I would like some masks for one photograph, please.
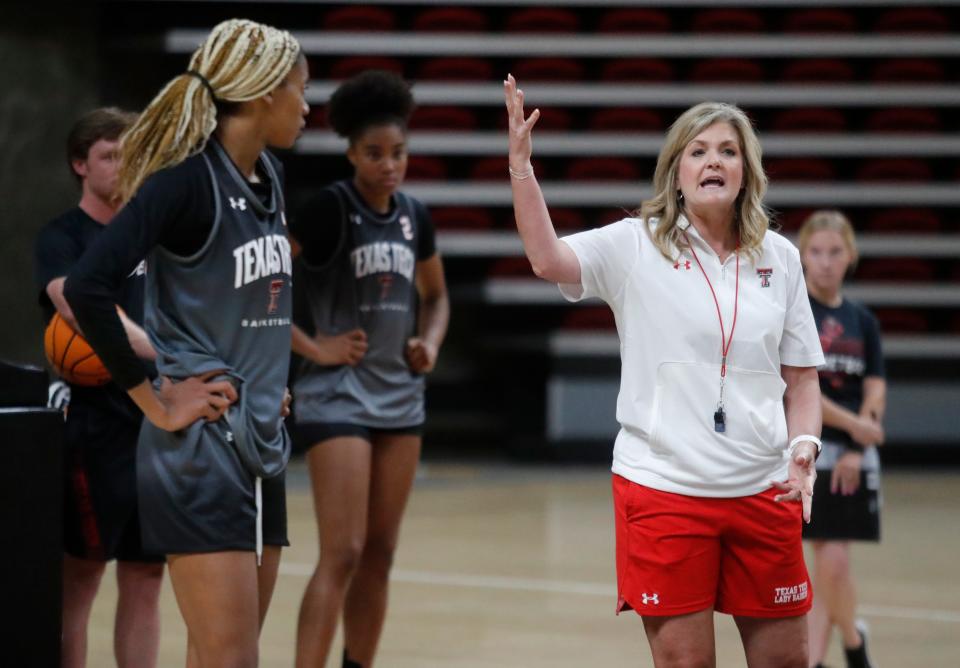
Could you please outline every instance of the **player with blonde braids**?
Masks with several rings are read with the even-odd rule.
[[[172,585],[188,631],[188,666],[255,666],[258,661],[258,636],[276,581],[282,546],[287,545],[284,474],[291,445],[282,418],[288,413],[287,372],[291,338],[291,257],[286,232],[281,166],[267,147],[291,148],[304,125],[307,64],[295,39],[287,32],[245,20],[219,23],[193,56],[187,71],[168,83],[124,137],[119,182],[125,206],[77,264],[63,291],[84,333],[117,382],[144,412],[135,454],[141,530],[145,549],[167,555]],[[146,274],[144,327],[157,353],[156,380],[135,355],[113,307],[126,277]]]

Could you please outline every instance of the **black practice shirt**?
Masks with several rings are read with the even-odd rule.
[[[852,412],[859,413],[863,398],[863,382],[865,377],[885,377],[879,325],[875,316],[864,306],[845,297],[839,307],[829,307],[810,296],[810,301],[825,358],[825,364],[818,368],[821,391],[823,395]],[[852,438],[846,432],[824,425],[822,432],[823,439],[848,445],[853,443]]]
[[[213,186],[202,156],[194,155],[175,166],[159,171],[146,179],[135,195],[115,217],[105,231],[69,274],[64,293],[84,333],[119,386],[126,390],[138,385],[147,378],[113,309],[121,282],[155,246],[159,245],[176,255],[189,256],[200,250],[211,233],[215,214]],[[271,187],[268,176],[257,169],[261,182],[249,185],[262,201],[269,202]],[[282,182],[282,167],[272,155],[266,153]]]

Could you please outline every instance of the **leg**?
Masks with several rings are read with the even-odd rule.
[[[363,438],[351,436],[330,438],[317,444],[309,450],[307,458],[311,479],[320,540],[320,559],[304,593],[298,621],[296,666],[300,668],[318,668],[324,666],[331,646],[349,583],[360,561],[366,529],[371,459],[371,444]]]
[[[420,454],[422,438],[416,435],[378,435],[374,443],[370,480],[370,496],[367,534],[360,563],[347,594],[344,611],[344,636],[349,658],[367,668],[372,665],[386,614],[389,574],[398,540],[400,525],[413,483]]]
[[[255,555],[251,552],[227,552],[169,555],[170,578],[179,607],[187,627],[189,642],[193,645],[198,665],[204,668],[255,668],[258,660],[258,613],[257,568]]]
[[[708,609],[684,615],[670,616],[643,616],[643,623],[656,668],[713,668],[716,664],[713,618],[713,609]]]
[[[257,571],[258,597],[258,616],[259,628],[262,629],[266,614],[269,608],[276,583],[280,563],[281,551],[281,546],[264,546],[262,556],[261,564]]]
[[[114,651],[119,668],[154,668],[157,664],[160,626],[159,597],[165,564],[127,561],[117,561],[118,598],[114,634]]]
[[[822,596],[832,623],[837,626],[841,633],[844,647],[849,648],[859,647],[861,640],[855,625],[856,601],[856,591],[850,570],[848,541],[825,541],[819,553],[820,561],[817,574],[824,584]]]
[[[736,616],[735,620],[741,636],[749,668],[807,668],[808,658],[807,623],[804,614],[792,617],[766,618]]]
[[[830,590],[831,584],[830,579],[824,573],[823,541],[815,541],[813,545],[815,578],[814,583],[814,597],[813,606],[807,618],[808,622],[809,652],[809,667],[813,668],[824,660],[830,640],[833,623],[831,619],[827,601],[832,594]]]
[[[87,628],[90,612],[105,568],[106,562],[80,559],[64,553],[63,572],[62,653],[62,667],[81,668],[85,666],[87,643]]]

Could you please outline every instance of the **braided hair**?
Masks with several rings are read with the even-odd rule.
[[[189,156],[202,150],[217,125],[218,105],[225,108],[235,103],[256,99],[269,93],[285,79],[300,56],[300,45],[289,32],[247,20],[231,19],[218,24],[191,57],[188,71],[172,79],[151,102],[123,138],[119,179],[119,189],[123,201],[129,200],[147,177],[157,171],[178,164]]]

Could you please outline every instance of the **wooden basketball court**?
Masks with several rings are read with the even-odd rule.
[[[639,618],[633,612],[614,616],[613,523],[608,472],[601,467],[585,468],[429,463],[423,464],[403,528],[391,592],[391,604],[377,665],[390,668],[580,668],[591,665],[652,666]],[[855,547],[854,562],[860,588],[861,614],[870,624],[872,657],[882,667],[959,665],[960,659],[960,527],[958,523],[960,472],[943,473],[889,472],[884,477],[883,543]],[[261,640],[261,665],[269,668],[292,666],[298,603],[319,549],[305,468],[300,460],[292,464],[287,488],[291,547],[285,550],[276,592]],[[95,605],[89,632],[88,666],[113,666],[112,630],[116,591],[111,568]],[[183,666],[185,634],[168,580],[162,596],[161,666]],[[745,665],[736,630],[729,618],[717,615],[718,667]],[[844,665],[837,640],[826,660],[833,667]],[[338,656],[328,666],[339,668]]]

